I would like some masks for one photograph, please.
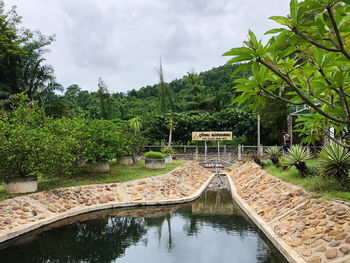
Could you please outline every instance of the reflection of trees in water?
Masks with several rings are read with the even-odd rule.
[[[286,261],[284,257],[279,253],[278,254],[277,249],[275,248],[273,248],[277,253],[273,254],[273,253],[268,247],[262,239],[258,238],[257,243],[257,257],[256,255],[257,261],[259,263],[286,263],[289,261]],[[275,258],[277,257],[278,259]]]
[[[80,217],[81,223],[71,218],[67,225],[37,234],[32,237],[33,241],[23,244],[18,244],[0,251],[0,263],[43,262],[51,263],[62,262],[110,262],[121,257],[127,248],[140,241],[147,245],[148,241],[147,230],[155,227],[158,234],[158,243],[160,249],[162,231],[168,235],[165,237],[167,250],[172,252],[177,240],[173,240],[172,231],[174,224],[173,218],[182,218],[184,223],[184,231],[188,236],[197,235],[201,230],[209,227],[231,234],[238,235],[243,239],[251,233],[255,231],[242,215],[239,209],[233,206],[230,191],[209,191],[195,202],[176,206],[153,207],[122,210],[114,210],[90,214]],[[284,261],[273,261],[271,254],[262,240],[258,237],[257,259],[259,263],[276,262]],[[22,255],[16,251],[23,251]]]
[[[137,243],[146,232],[144,218],[110,218],[108,219],[92,220],[92,221],[77,223],[64,227],[65,229],[60,228],[45,232],[40,235],[32,242],[27,245],[25,250],[21,250],[21,245],[11,247],[0,252],[1,263],[6,263],[2,260],[11,259],[7,262],[15,263],[29,262],[48,262],[52,263],[59,262],[109,262],[119,257],[124,254],[126,248],[135,243]],[[18,251],[25,251],[21,254],[16,252]],[[76,233],[74,237],[72,233]]]

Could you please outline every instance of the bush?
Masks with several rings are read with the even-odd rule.
[[[323,172],[327,177],[332,177],[341,182],[342,182],[348,178],[349,171],[350,167],[350,152],[346,149],[334,143],[329,144],[324,146],[321,151],[319,157]]]
[[[165,147],[161,149],[161,152],[166,156],[171,156],[174,152],[173,148],[172,147],[168,148],[170,147]]]
[[[79,137],[80,138],[83,150],[82,155],[86,157],[88,162],[93,163],[100,163],[109,160],[113,158],[120,158],[127,153],[126,139],[123,135],[122,137],[119,126],[110,121],[104,120],[81,120],[85,125],[80,126]]]
[[[316,192],[322,192],[335,191],[348,190],[342,186],[335,178],[325,178],[325,176],[321,175],[317,175],[305,179],[307,180],[306,185],[307,190],[313,191]]]
[[[150,151],[145,153],[145,157],[148,159],[164,159],[165,156],[163,156],[165,155],[159,152]]]
[[[298,145],[294,145],[289,149],[287,154],[283,155],[281,159],[282,165],[288,167],[295,166],[299,172],[302,177],[305,177],[308,173],[308,168],[306,165],[306,161],[312,158],[310,153],[309,150]]]
[[[265,152],[266,153],[268,157],[276,167],[280,166],[279,159],[279,158],[281,155],[281,148],[277,146],[273,146],[266,149]]]
[[[33,103],[28,105],[24,96],[18,96],[19,100],[19,104],[12,107],[12,111],[8,112],[0,111],[0,160],[1,166],[0,170],[1,178],[5,179],[27,177],[35,177],[43,175],[52,175],[58,171],[64,171],[74,162],[75,157],[69,153],[70,143],[65,136],[59,136],[51,131],[51,125],[52,119],[45,117],[43,110]]]

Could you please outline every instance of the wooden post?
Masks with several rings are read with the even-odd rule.
[[[293,143],[293,134],[292,119],[292,115],[288,115],[287,118],[287,131],[290,136],[290,147]]]
[[[184,153],[186,153],[186,145],[184,145]]]
[[[205,141],[205,163],[207,160],[207,141]]]
[[[198,145],[196,145],[195,159],[198,160]]]
[[[224,144],[224,155],[226,155],[226,144]]]

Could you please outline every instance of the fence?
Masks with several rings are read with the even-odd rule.
[[[207,147],[207,152],[205,155],[205,147],[203,146],[188,145],[178,146],[175,145],[171,147],[175,150],[173,155],[174,159],[196,160],[200,161],[216,158],[225,158],[230,161],[237,159],[243,159],[250,158],[258,154],[258,149],[260,152],[260,156],[263,157],[265,150],[272,146],[256,146],[238,145],[238,147],[234,146],[222,145],[218,147]],[[307,148],[314,157],[318,156],[322,146],[302,146]],[[145,146],[145,152],[150,151],[155,151],[160,152],[164,146]]]

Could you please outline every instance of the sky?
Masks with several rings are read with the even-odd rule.
[[[137,90],[144,86],[157,84],[159,78],[157,69],[161,57],[165,81],[169,82],[182,77],[192,70],[198,73],[225,64],[229,57],[222,57],[223,53],[234,47],[240,47],[247,38],[249,28],[253,31],[259,39],[268,39],[263,35],[267,30],[279,27],[276,23],[268,19],[271,15],[287,15],[289,8],[289,0],[102,0],[4,0],[6,9],[15,5],[19,14],[23,17],[23,26],[32,30],[39,30],[46,35],[55,35],[55,41],[49,46],[49,52],[44,55],[48,63],[54,67],[57,79],[65,88],[72,84],[78,84],[83,90],[96,91],[99,77],[103,79],[110,92],[125,92],[133,89]]]

